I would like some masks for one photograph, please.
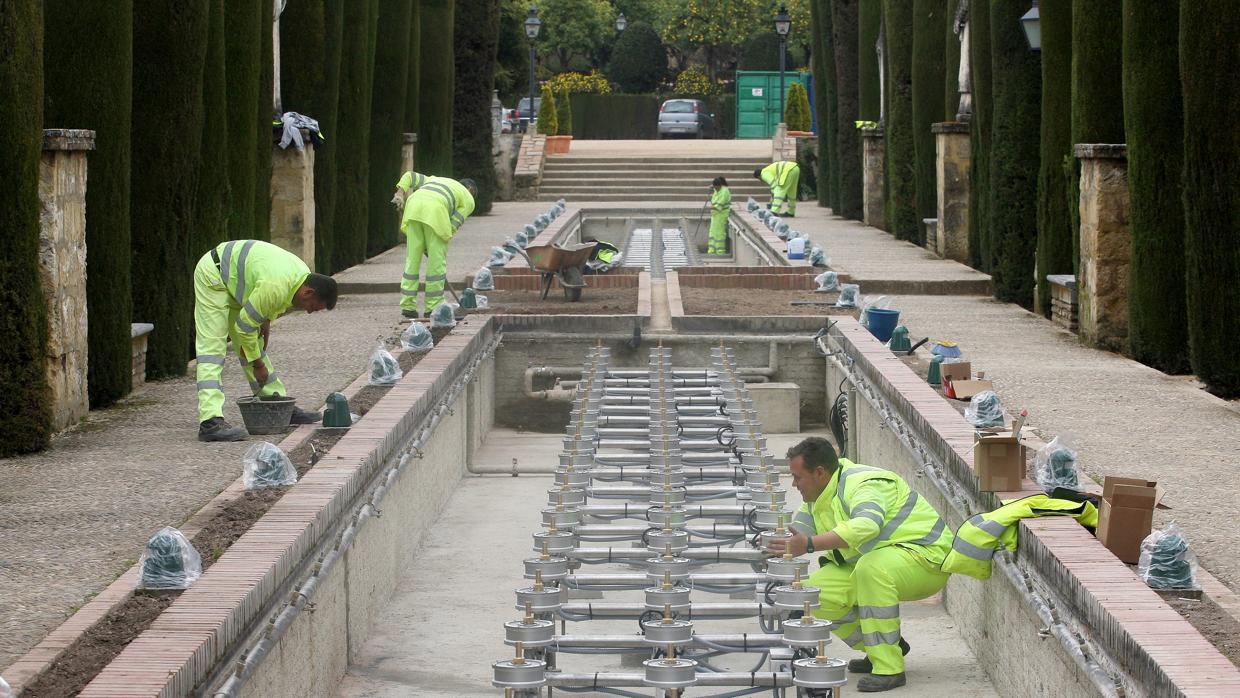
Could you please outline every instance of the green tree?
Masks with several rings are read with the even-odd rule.
[[[492,0],[458,0],[456,11],[456,63],[457,89],[455,95],[455,173],[458,178],[473,178],[478,186],[475,210],[479,215],[491,211],[497,185],[493,157],[492,114],[491,109],[500,17],[498,4]]]
[[[1019,20],[1028,8],[1019,3],[996,2],[991,4],[990,39],[992,62],[992,143],[990,153],[990,212],[995,260],[992,276],[997,299],[1031,307],[1033,299],[1033,278],[1037,232],[1037,207],[1032,192],[1036,192],[1039,157],[1038,131],[1040,120],[1040,62],[1037,54],[1030,51]]]
[[[905,0],[883,0],[886,98],[887,102],[885,127],[886,223],[896,238],[917,243],[920,238],[916,201],[916,165],[912,87],[914,14],[913,5]]]
[[[993,267],[993,247],[990,217],[990,173],[993,101],[992,96],[990,33],[990,2],[970,2],[969,23],[970,80],[973,112],[970,132],[972,157],[971,170],[969,238],[970,265],[988,273]]]
[[[515,104],[523,94],[528,95],[528,44],[524,32],[523,23],[526,17],[527,6],[523,0],[505,0],[501,5],[501,13],[495,77],[495,88],[504,104]]]
[[[407,71],[408,79],[406,91],[406,103],[404,112],[403,129],[405,133],[417,134],[420,126],[418,107],[420,96],[421,77],[420,64],[421,20],[420,2],[416,0],[412,3],[410,21],[409,60]]]
[[[536,129],[539,134],[548,135],[556,135],[558,131],[558,117],[555,96],[549,86],[543,84],[539,101]]]
[[[857,61],[858,119],[877,122],[881,114],[881,95],[880,70],[876,44],[882,32],[882,5],[878,2],[857,0],[859,4],[857,11],[858,40],[857,45]]]
[[[143,68],[133,72],[132,162],[137,164],[131,171],[132,273],[133,316],[137,322],[151,322],[156,326],[148,342],[146,365],[150,379],[185,374],[193,337],[191,271],[198,258],[189,251],[191,233],[195,228],[195,200],[201,163],[200,142],[203,125],[203,78],[209,26],[209,0],[194,0],[172,4],[157,0],[135,0],[133,10],[133,63]],[[195,137],[186,147],[168,147],[183,140],[184,133]]]
[[[761,0],[733,0],[727,3],[710,0],[686,0],[673,3],[666,16],[662,31],[663,40],[674,46],[684,55],[691,55],[700,49],[705,55],[708,76],[712,80],[716,80],[721,62],[735,58],[740,47],[761,28],[765,30],[769,28],[769,7]]]
[[[936,163],[936,148],[932,125],[942,119],[944,114],[945,36],[944,27],[947,23],[947,0],[914,0],[913,54],[916,58],[912,66],[912,84],[913,134],[916,174],[915,183],[917,220],[937,217]]]
[[[77,3],[66,0],[47,0],[44,4],[44,121],[50,125],[96,130],[96,149],[89,154],[89,183],[86,194],[87,295],[88,325],[88,388],[92,407],[108,406],[130,391],[132,368],[130,281],[130,145],[132,81],[132,0],[122,0],[112,3]]]
[[[1211,392],[1229,398],[1240,396],[1240,353],[1234,349],[1235,323],[1240,311],[1240,230],[1235,223],[1240,219],[1240,132],[1234,127],[1240,120],[1240,93],[1234,87],[1234,71],[1240,63],[1240,15],[1229,0],[1192,0],[1180,3],[1180,65],[1184,111],[1184,175],[1182,183],[1185,217],[1186,281],[1189,335],[1192,367]]]
[[[418,107],[419,129],[416,155],[418,172],[449,177],[453,171],[453,121],[455,82],[454,35],[454,0],[420,0],[420,86]]]
[[[802,84],[798,82],[790,85],[786,97],[785,122],[789,131],[800,131],[807,132],[812,130],[812,120],[807,92]]]
[[[201,148],[201,162],[194,214],[197,224],[191,233],[189,250],[191,262],[228,238],[227,222],[230,193],[228,176],[229,152],[227,121],[227,105],[225,11],[225,0],[209,0],[208,39],[203,72],[203,124]]]
[[[815,114],[818,124],[817,142],[818,146],[815,161],[814,185],[817,202],[820,207],[834,207],[837,193],[833,189],[832,174],[836,160],[836,143],[832,136],[835,128],[828,129],[828,124],[833,126],[832,117],[834,106],[834,70],[828,75],[826,56],[830,43],[829,3],[825,0],[813,0],[811,7],[811,69],[815,97]],[[789,130],[801,130],[800,125],[794,126],[794,120],[799,121],[799,106],[795,107],[791,91],[786,100],[784,121]],[[809,169],[802,165],[802,171]]]
[[[398,244],[399,215],[389,203],[396,181],[401,177],[404,116],[407,100],[412,0],[379,0],[375,65],[371,101],[371,126],[370,133],[367,256],[372,256]]]
[[[333,269],[332,262],[336,192],[337,111],[339,100],[340,53],[342,36],[343,0],[303,0],[287,5],[280,21],[283,101],[286,109],[306,114],[318,120],[325,141],[316,147],[314,180],[315,200],[315,266],[317,271],[326,273]]]
[[[1041,110],[1040,164],[1038,183],[1038,228],[1036,281],[1038,288],[1037,308],[1045,315],[1050,315],[1050,284],[1045,281],[1047,274],[1071,274],[1073,270],[1072,223],[1068,205],[1070,191],[1065,164],[1072,161],[1071,112],[1072,0],[1044,0],[1040,4],[1042,37],[1041,72],[1042,81]]]
[[[231,239],[248,239],[254,237],[256,228],[255,204],[257,195],[259,125],[267,120],[269,109],[264,111],[260,120],[260,90],[263,39],[261,33],[263,11],[270,9],[266,2],[225,2],[227,105],[229,145],[229,179],[231,195],[227,235]]]
[[[260,25],[259,88],[255,126],[256,134],[254,212],[254,239],[270,240],[271,190],[273,148],[273,136],[272,119],[275,109],[274,101],[273,8],[264,3],[258,3],[263,6],[259,16]]]
[[[839,203],[834,213],[846,218],[858,220],[862,219],[862,162],[861,139],[854,123],[861,118],[859,96],[859,4],[859,0],[833,0],[830,5],[836,80],[836,158],[839,174]]]
[[[542,0],[538,3],[540,19],[544,22],[537,46],[539,50],[556,58],[562,70],[571,70],[574,60],[592,57],[614,34],[615,9],[605,0]]]
[[[944,34],[944,105],[943,120],[949,122],[956,121],[959,102],[959,71],[961,56],[961,48],[959,38],[955,31],[956,21],[960,0],[947,0],[945,20],[943,24]]]
[[[570,93],[566,87],[560,91],[556,98],[557,134],[572,136],[572,112],[570,98]]]
[[[363,262],[366,258],[369,209],[369,149],[371,122],[373,47],[370,40],[377,16],[369,2],[344,2],[341,50],[340,82],[341,88],[338,106],[336,163],[337,167],[332,270],[337,271]]]
[[[1129,269],[1129,340],[1131,353],[1135,359],[1171,374],[1189,371],[1187,306],[1185,298],[1185,243],[1183,195],[1183,103],[1179,69],[1179,1],[1150,3],[1139,0],[1124,0],[1123,84],[1125,127],[1127,138],[1130,209],[1131,259]]]
[[[630,25],[616,43],[611,60],[606,71],[608,78],[619,85],[622,91],[634,93],[651,92],[663,81],[667,71],[666,50],[657,32],[649,25],[639,22]]]
[[[0,418],[0,456],[31,452],[45,448],[50,436],[50,399],[46,378],[47,317],[39,270],[40,204],[38,189],[43,120],[43,2],[39,0],[12,0],[4,3],[3,20],[0,25],[0,85],[0,118],[5,126],[0,131],[0,177],[6,184],[0,188],[0,291],[5,301],[5,312],[0,313],[0,331],[5,339],[0,345]]]

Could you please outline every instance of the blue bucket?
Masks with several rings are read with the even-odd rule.
[[[875,308],[866,309],[867,317],[867,325],[870,332],[881,342],[885,343],[889,341],[894,330],[898,324],[900,314],[898,310]]]

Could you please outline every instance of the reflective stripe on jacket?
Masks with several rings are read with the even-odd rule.
[[[1097,528],[1098,510],[1092,503],[1053,498],[1041,493],[1008,502],[993,511],[976,515],[965,521],[956,533],[951,551],[943,562],[941,569],[946,572],[963,574],[984,580],[991,577],[993,557],[1000,547],[1013,552],[1017,546],[1017,523],[1022,519],[1056,515],[1073,517],[1089,529]]]
[[[406,171],[399,180],[396,186],[407,194],[420,188],[429,179],[426,175],[412,171]]]
[[[840,467],[813,505],[804,504],[794,517],[792,528],[809,535],[833,531],[842,538],[848,547],[831,552],[838,564],[854,563],[864,553],[894,545],[911,549],[933,565],[939,565],[951,548],[952,532],[932,506],[894,472],[853,463],[840,457]]]
[[[294,295],[310,274],[308,266],[296,255],[268,242],[252,240],[236,240],[222,243],[213,249],[218,257],[221,280],[230,297],[230,304],[240,309],[235,323],[241,339],[241,346],[247,361],[252,361],[262,355],[262,347],[258,332],[261,325],[277,318],[291,307]]]
[[[719,190],[712,193],[710,204],[713,212],[724,212],[731,208],[731,193],[729,188],[725,186],[721,186]]]
[[[798,163],[791,161],[777,161],[763,168],[761,172],[761,179],[769,186],[773,187],[777,186],[781,187],[785,187],[787,183],[789,173],[794,169],[799,167]]]
[[[424,178],[419,186],[411,190],[406,200],[400,228],[404,231],[415,221],[428,225],[443,240],[450,240],[469,215],[474,211],[475,203],[473,197],[465,187],[455,180],[444,177],[429,176]],[[405,182],[408,176],[412,184],[418,184],[417,177],[423,177],[416,173],[407,173],[400,181]]]

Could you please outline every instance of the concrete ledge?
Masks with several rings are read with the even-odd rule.
[[[678,332],[707,334],[726,333],[802,333],[813,334],[823,327],[826,319],[822,316],[801,316],[797,315],[753,317],[739,316],[715,316],[688,315],[673,319],[673,327]]]
[[[1127,159],[1127,151],[1126,144],[1096,144],[1080,143],[1074,145],[1074,154],[1077,158],[1086,159]]]
[[[649,272],[644,271],[639,273],[638,278],[638,300],[637,315],[643,327],[648,326],[652,313],[651,281]]]
[[[880,279],[870,279],[851,277],[847,282],[859,284],[863,294],[910,295],[971,295],[988,296],[993,295],[993,283],[989,276],[979,279],[934,280]]]
[[[95,131],[86,129],[43,129],[43,135],[42,150],[68,151],[95,150]]]
[[[666,275],[666,294],[671,318],[683,317],[685,314],[684,310],[679,277],[679,273],[675,271],[669,271]]]

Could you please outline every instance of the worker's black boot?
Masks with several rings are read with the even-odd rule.
[[[294,406],[290,420],[290,424],[300,425],[303,424],[313,424],[322,421],[322,413],[307,411]]]
[[[417,319],[419,316],[417,310],[402,309],[401,312],[403,318],[413,319]]]
[[[860,692],[880,692],[889,690],[906,685],[906,676],[904,672],[890,675],[879,675],[871,674],[861,677],[857,683],[857,690]]]
[[[868,656],[863,658],[850,660],[848,664],[848,671],[852,673],[865,673],[867,674],[872,672],[872,665]],[[910,652],[911,648],[908,642],[901,638],[899,644],[902,654],[906,656]]]
[[[230,442],[244,440],[248,433],[242,428],[232,426],[221,417],[214,417],[200,423],[198,439],[204,442]]]

